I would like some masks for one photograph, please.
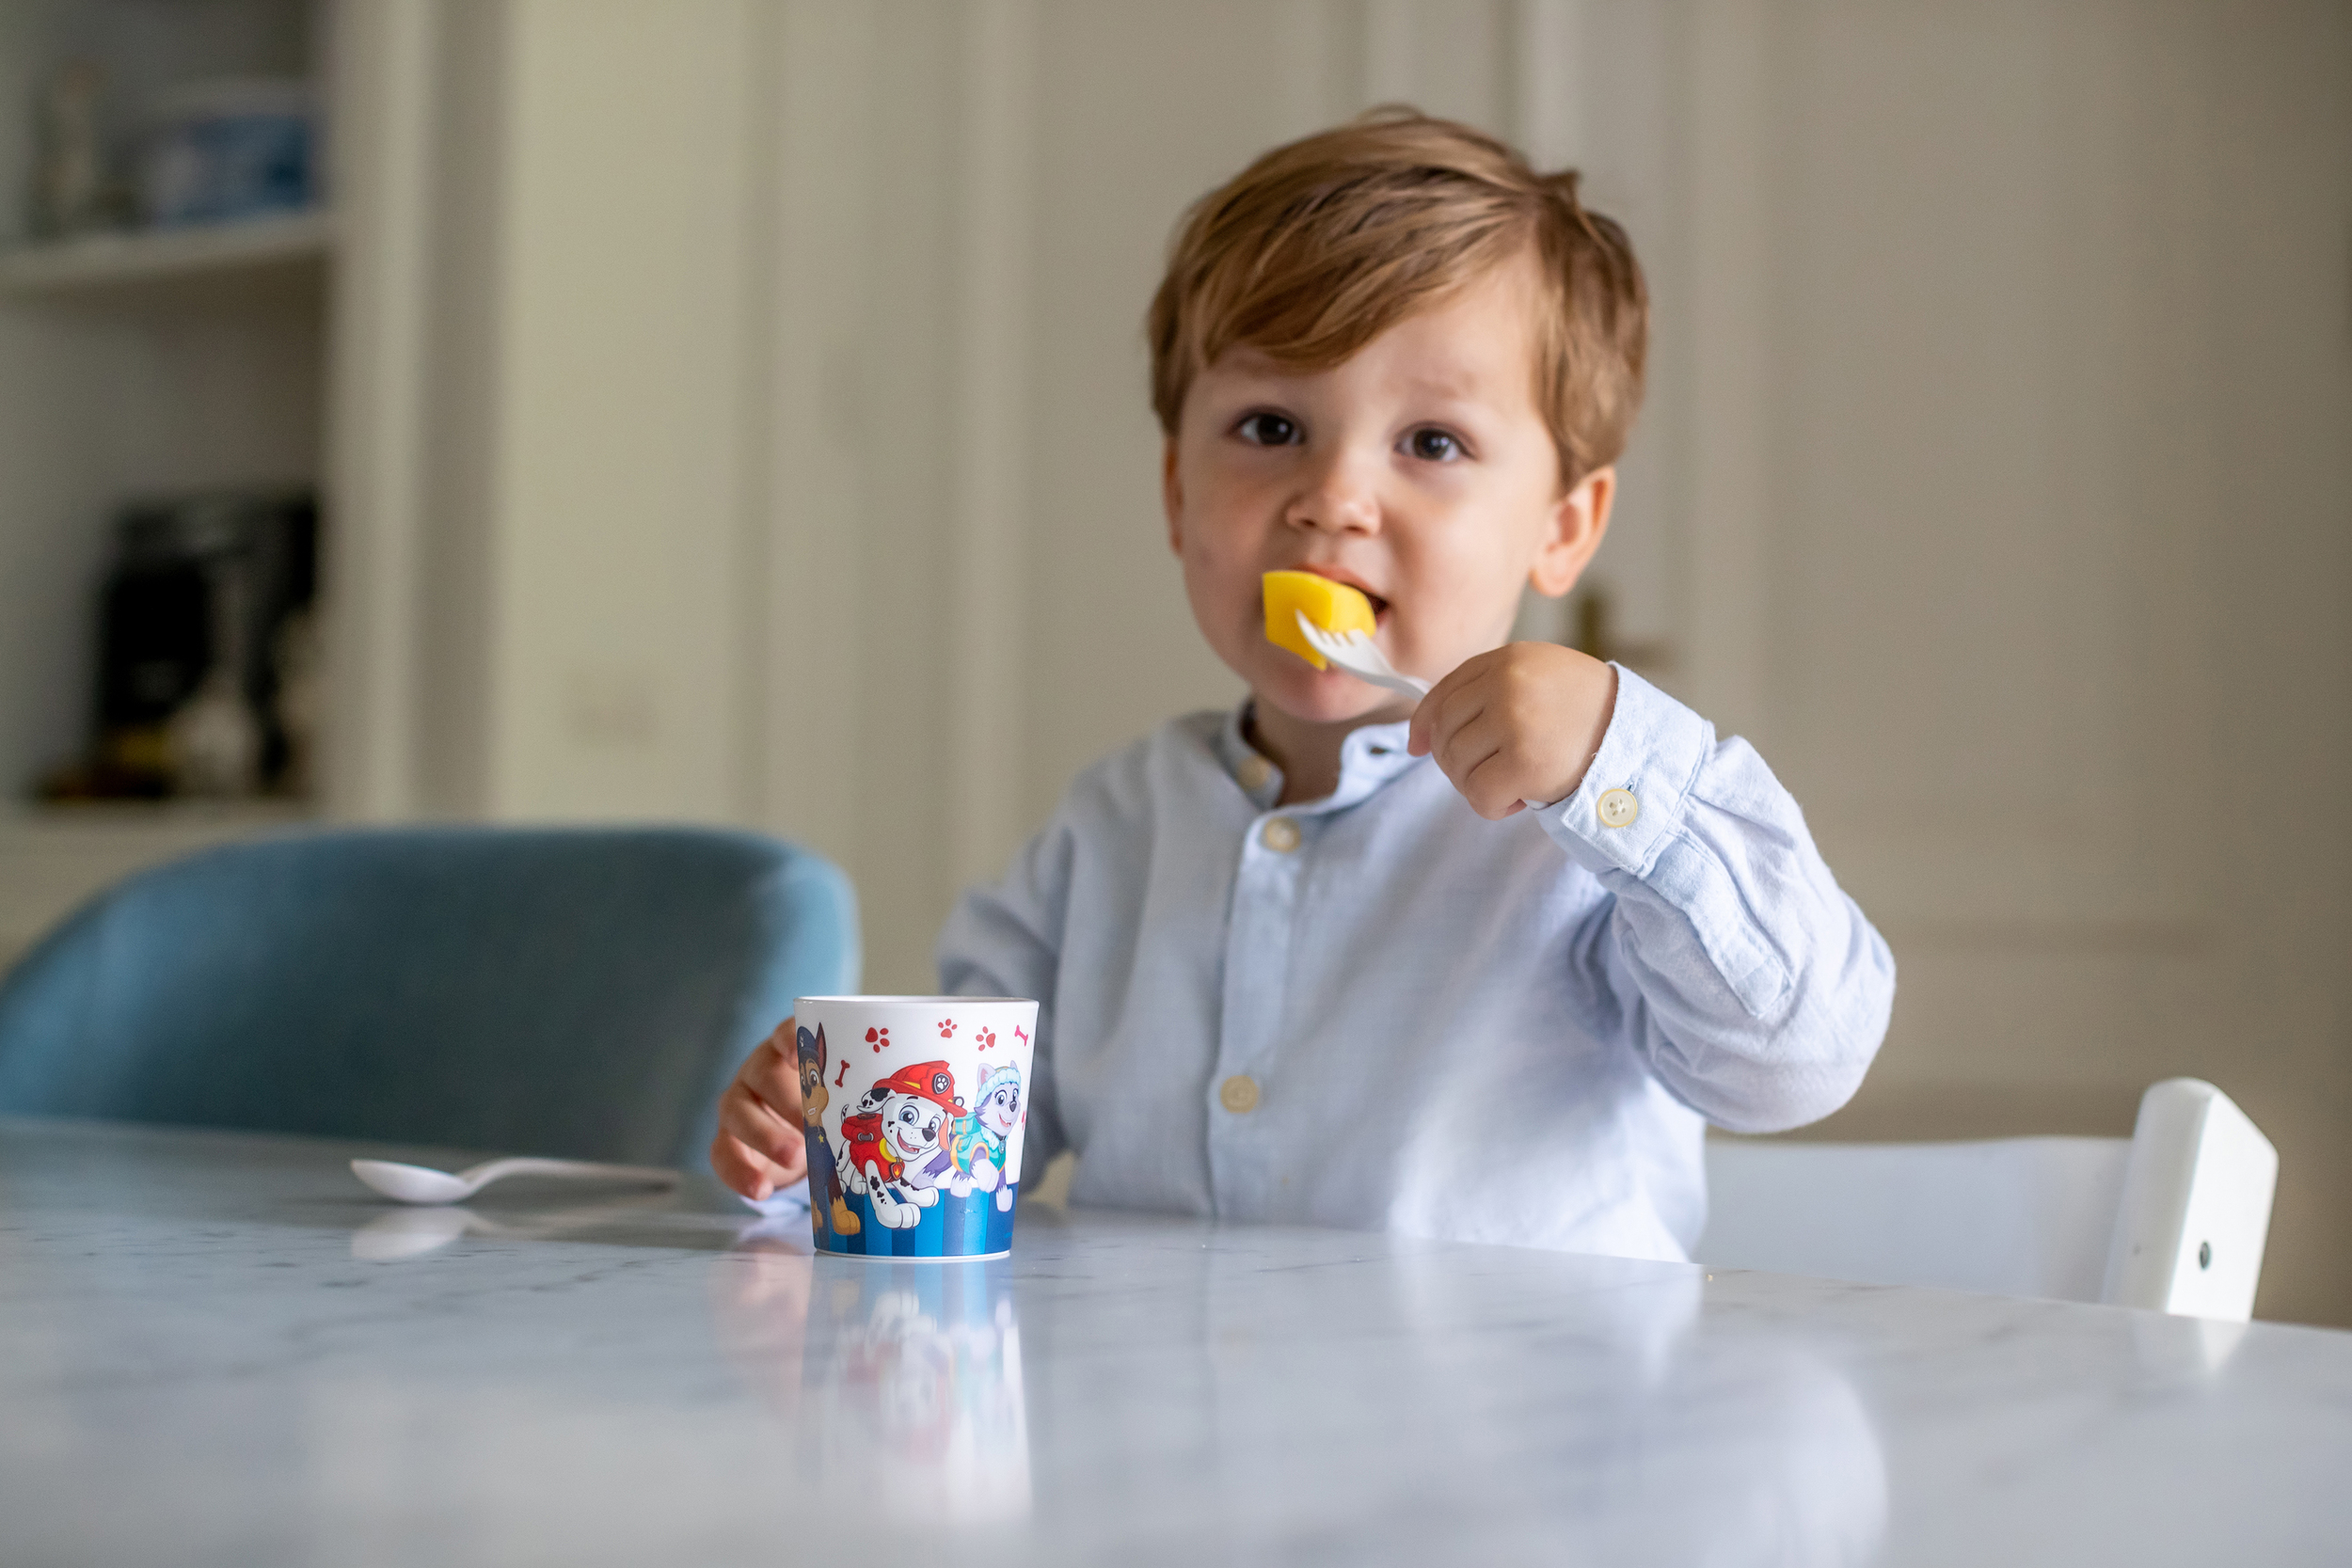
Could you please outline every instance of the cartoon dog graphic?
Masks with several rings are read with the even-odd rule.
[[[821,1023],[815,1032],[801,1026],[797,1031],[798,1062],[805,1125],[812,1134],[806,1141],[811,1207],[820,1228],[828,1227],[839,1235],[855,1235],[862,1229],[862,1220],[846,1203],[841,1177],[821,1122],[830,1100],[824,1078],[827,1063],[827,1046]]]
[[[948,1185],[960,1196],[973,1190],[994,1193],[997,1209],[1009,1212],[1012,1202],[1011,1184],[1005,1180],[1009,1138],[1023,1119],[1023,1085],[1018,1069],[1009,1063],[991,1069],[981,1085],[975,1110],[956,1122],[943,1153],[953,1167]]]
[[[937,1204],[940,1174],[928,1168],[938,1151],[943,1134],[965,1111],[961,1100],[954,1094],[952,1074],[946,1061],[933,1061],[907,1067],[875,1083],[861,1098],[856,1114],[844,1117],[842,1158],[850,1190],[866,1194],[880,1223],[891,1229],[911,1228],[920,1221],[919,1209]]]

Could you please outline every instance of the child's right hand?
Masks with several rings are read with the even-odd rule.
[[[714,1171],[730,1189],[754,1201],[762,1201],[777,1190],[802,1180],[807,1171],[803,1096],[800,1083],[794,1018],[788,1017],[749,1056],[723,1096],[710,1157]]]

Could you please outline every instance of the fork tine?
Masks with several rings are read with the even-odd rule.
[[[1427,685],[1396,672],[1374,641],[1359,629],[1338,634],[1316,626],[1301,611],[1295,615],[1303,637],[1327,661],[1363,679],[1414,696],[1426,695]]]
[[[1344,663],[1348,655],[1377,654],[1376,648],[1366,635],[1359,630],[1337,632],[1316,626],[1301,610],[1297,615],[1302,633],[1310,644],[1328,657],[1338,657]]]
[[[1361,635],[1357,633],[1338,633],[1318,626],[1305,615],[1305,611],[1297,611],[1297,615],[1302,632],[1309,641],[1319,647],[1347,646],[1350,639]]]
[[[1350,656],[1352,646],[1331,632],[1307,622],[1302,613],[1301,620],[1303,633],[1310,644],[1327,661],[1346,668],[1354,662]]]

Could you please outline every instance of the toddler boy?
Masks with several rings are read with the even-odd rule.
[[[1755,752],[1630,673],[1555,644],[1505,642],[1523,586],[1566,594],[1602,540],[1643,375],[1647,294],[1624,232],[1578,202],[1574,174],[1539,176],[1501,142],[1456,124],[1391,111],[1274,150],[1189,212],[1149,318],[1167,523],[1200,632],[1250,689],[1237,712],[1188,715],[1085,772],[1000,884],[967,895],[938,942],[943,990],[1041,1000],[1025,1173],[1076,1149],[1075,1200],[1248,1220],[1328,1225],[1660,1259],[1684,1259],[1705,1223],[1704,1124],[1760,1132],[1818,1119],[1850,1098],[1883,1036],[1895,978],[1888,949],[1823,864],[1795,803]],[[1437,685],[1418,705],[1266,642],[1260,577],[1274,568],[1317,572],[1366,593],[1390,662]],[[790,1023],[747,1062],[723,1104],[713,1165],[732,1187],[759,1198],[805,1170]]]

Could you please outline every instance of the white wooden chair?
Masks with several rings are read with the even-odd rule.
[[[2208,1083],[2185,1078],[2160,1082],[2145,1091],[2132,1139],[2058,1137],[1902,1145],[1846,1145],[1710,1137],[1707,1148],[1711,1216],[1694,1256],[1709,1265],[2117,1305],[2243,1323],[2251,1314],[2279,1165],[2275,1148],[2227,1097]]]

